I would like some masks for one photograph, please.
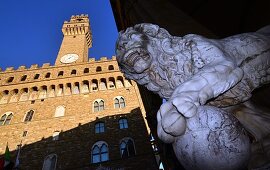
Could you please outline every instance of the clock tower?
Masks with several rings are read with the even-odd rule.
[[[92,45],[92,35],[90,27],[88,15],[77,15],[71,17],[70,21],[65,21],[62,27],[62,31],[64,36],[62,42],[61,46],[59,50],[58,55],[55,62],[55,65],[61,65],[79,63],[88,61],[88,49],[93,46]]]

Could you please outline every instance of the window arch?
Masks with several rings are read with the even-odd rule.
[[[99,65],[96,69],[96,72],[98,72],[102,71],[102,69]]]
[[[98,99],[94,101],[94,112],[96,112],[104,110],[104,101],[102,99]]]
[[[105,132],[105,123],[103,122],[97,122],[95,125],[95,133],[101,133]]]
[[[130,138],[125,138],[121,140],[120,145],[120,150],[121,158],[125,158],[133,156],[136,154],[134,143],[132,139]]]
[[[33,116],[34,112],[35,111],[31,110],[27,112],[25,116],[24,122],[26,122],[31,121]]]
[[[23,75],[21,78],[21,81],[25,81],[27,77],[27,75]]]
[[[127,129],[128,127],[128,122],[126,118],[123,118],[119,119],[119,128],[122,129]]]
[[[71,75],[76,75],[76,70],[74,68],[71,72]]]
[[[13,113],[12,112],[8,112],[3,115],[2,116],[0,120],[0,127],[2,125],[6,125],[10,124],[10,122],[13,116]]]
[[[118,97],[115,97],[114,102],[114,108],[124,108],[126,106],[125,101],[126,100],[122,97],[120,96],[116,96]]]
[[[84,71],[84,73],[89,73],[89,68],[85,68]]]
[[[51,73],[49,71],[47,74],[46,72],[45,78],[50,78]]]
[[[92,148],[91,153],[91,162],[94,163],[102,162],[110,160],[109,159],[109,152],[107,143],[103,141],[99,141],[95,143]]]
[[[14,77],[9,77],[7,81],[9,83],[11,83],[14,79]]]
[[[61,105],[56,108],[54,117],[59,117],[64,116],[65,112],[65,107],[62,105]]]
[[[57,155],[55,154],[51,154],[45,157],[42,170],[55,170],[56,168],[57,159]]]
[[[41,74],[35,74],[34,79],[38,79],[40,75]]]
[[[58,76],[59,77],[64,75],[64,72],[63,71],[59,71]]]
[[[114,70],[114,66],[113,65],[109,65],[108,70]]]

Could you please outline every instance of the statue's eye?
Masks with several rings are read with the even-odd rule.
[[[119,45],[118,44],[118,49],[123,50],[124,50],[127,43],[126,41],[125,43],[123,43]]]

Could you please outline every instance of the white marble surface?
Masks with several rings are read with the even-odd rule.
[[[148,90],[158,94],[167,100],[160,108],[157,114],[158,126],[157,128],[160,139],[167,143],[173,143],[174,146],[183,147],[179,145],[179,138],[186,135],[189,125],[187,125],[190,120],[199,115],[198,108],[203,105],[211,105],[217,107],[229,107],[241,104],[249,99],[253,90],[265,84],[270,82],[270,26],[266,27],[256,32],[241,34],[218,40],[209,39],[199,35],[191,34],[181,37],[172,36],[164,29],[152,24],[145,23],[136,25],[120,33],[117,41],[116,54],[120,67],[126,77],[135,80],[140,84],[146,86]],[[253,128],[247,122],[251,122],[254,116],[251,114],[244,112],[236,116],[251,134],[260,134],[254,135],[257,140],[262,140],[266,130],[261,130],[264,128]],[[270,119],[265,116],[259,116],[257,125],[263,127],[265,122],[270,122]],[[193,152],[200,151],[201,147],[195,146]],[[202,136],[201,140],[206,140],[205,143],[212,143]],[[219,117],[215,117],[214,122],[219,121]],[[224,160],[224,168],[228,162]],[[212,107],[209,112],[215,112]],[[230,141],[225,137],[225,143]],[[192,163],[197,164],[194,158]],[[241,140],[249,140],[246,138],[241,138]],[[204,159],[202,155],[198,157]],[[229,118],[231,122],[235,121]],[[201,126],[196,125],[198,129]],[[199,145],[196,141],[194,144]]]

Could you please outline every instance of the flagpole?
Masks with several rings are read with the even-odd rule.
[[[17,151],[16,162],[15,163],[14,170],[18,170],[19,168],[19,160],[22,143],[22,139],[19,145],[17,145]]]

